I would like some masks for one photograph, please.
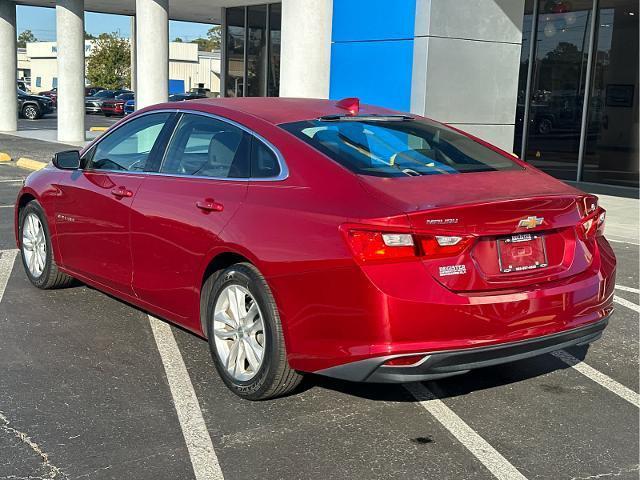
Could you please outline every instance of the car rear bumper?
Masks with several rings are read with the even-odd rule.
[[[88,105],[88,103],[85,107],[86,112],[96,113],[100,113],[102,112],[102,108],[101,106],[93,105]]]
[[[532,357],[569,347],[589,344],[600,338],[608,322],[608,316],[596,322],[579,328],[550,335],[522,341],[484,347],[448,351],[428,352],[420,352],[425,357],[413,365],[403,366],[390,366],[384,364],[389,360],[402,357],[407,355],[390,355],[366,359],[337,366],[315,372],[322,375],[351,381],[377,383],[401,383],[432,380],[462,374],[474,369],[507,363]]]

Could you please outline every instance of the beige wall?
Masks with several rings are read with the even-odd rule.
[[[187,91],[190,87],[195,87],[198,83],[202,83],[213,92],[220,92],[220,57],[218,53],[202,52],[198,54],[198,44],[171,42],[169,52],[170,57],[169,74],[170,79],[183,80]],[[57,76],[57,48],[55,42],[37,42],[27,44],[27,50],[22,61],[25,68],[31,68],[31,91],[38,92],[52,89],[54,80]],[[87,58],[91,51],[91,42],[86,42],[86,51]],[[39,76],[40,86],[35,85]]]

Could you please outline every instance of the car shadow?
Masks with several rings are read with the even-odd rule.
[[[434,381],[423,382],[436,397],[442,399],[467,395],[472,392],[481,391],[518,383],[572,367],[551,354],[545,354],[540,356],[496,366],[481,368],[468,373]],[[408,402],[416,402],[415,398],[400,384],[374,384],[350,382],[316,375],[308,375],[298,393],[310,388],[322,388],[373,401]],[[586,358],[589,345],[567,349],[570,354],[582,362]],[[540,387],[546,391],[552,393],[562,387],[551,382]]]

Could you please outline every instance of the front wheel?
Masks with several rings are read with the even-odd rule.
[[[66,287],[73,283],[73,278],[59,271],[52,255],[52,249],[49,231],[44,212],[39,204],[34,200],[27,204],[20,212],[19,222],[20,228],[20,248],[23,265],[28,278],[33,285],[41,289],[50,289]]]
[[[22,112],[24,117],[29,120],[35,120],[37,119],[42,115],[38,106],[34,104],[28,104],[23,107],[23,108]]]
[[[248,263],[238,263],[228,268],[218,275],[211,276],[202,289],[205,300],[208,339],[215,366],[227,387],[240,397],[251,400],[263,400],[284,395],[295,389],[303,377],[288,365],[282,327],[275,301],[264,278],[254,266]]]

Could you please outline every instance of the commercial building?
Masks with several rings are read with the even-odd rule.
[[[83,10],[135,15],[138,99],[142,105],[165,100],[169,76],[168,19],[221,23],[224,29],[221,68],[221,93],[228,96],[274,95],[331,98],[357,96],[366,101],[435,118],[479,136],[507,150],[562,179],[638,188],[638,0],[284,0],[267,4],[252,0],[57,0],[58,42],[70,43],[59,63],[69,66],[59,78],[60,109],[79,109],[73,100],[82,71],[77,62],[82,53]],[[0,103],[9,96],[2,88],[5,69],[16,72],[7,56],[12,44],[1,40],[15,34],[15,9],[12,0],[0,0]],[[78,118],[58,129],[60,136],[84,134]],[[18,0],[20,4],[51,6],[51,0]],[[16,128],[13,123],[0,119],[0,129]]]
[[[218,95],[220,91],[220,52],[198,52],[198,44],[173,42],[169,46],[169,80],[183,84],[186,91],[201,84],[205,88]],[[35,92],[57,88],[58,81],[57,42],[29,42],[24,53],[19,52],[19,67],[18,78],[21,78],[21,73],[28,71],[32,81],[31,90]],[[85,60],[92,54],[94,42],[90,40],[85,40]]]

